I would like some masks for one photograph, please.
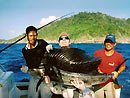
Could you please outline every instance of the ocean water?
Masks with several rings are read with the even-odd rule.
[[[20,70],[20,69],[22,65],[26,65],[26,63],[22,54],[22,48],[26,45],[24,44],[16,44],[14,45],[1,53],[0,54],[0,65],[1,65],[8,71],[13,71],[14,73],[15,81],[28,80],[30,76],[29,74],[22,73]],[[121,91],[121,98],[129,98],[130,94],[129,92],[130,90],[130,60],[127,60],[126,63],[126,67],[125,71],[124,71],[119,75],[118,80],[119,84],[122,84],[123,86],[122,90]],[[90,55],[94,55],[94,53],[96,50],[104,48],[104,45],[102,44],[97,44],[93,43],[95,44],[86,43],[83,43],[79,44],[71,44],[71,47],[75,48],[79,48],[86,51],[86,53]],[[122,54],[124,58],[130,58],[130,44],[118,44],[115,46],[115,50]],[[10,44],[0,44],[0,50],[9,45]],[[56,48],[60,48],[58,44],[51,44]]]

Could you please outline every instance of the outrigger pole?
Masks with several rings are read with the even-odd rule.
[[[73,13],[75,12],[73,12],[68,14],[67,14],[60,17],[44,25],[36,29],[39,30],[44,27],[60,19],[62,19],[62,18],[67,16]],[[13,43],[4,48],[5,49],[0,50],[0,53],[13,45],[26,37],[27,36],[25,36],[21,37],[21,38],[17,40]]]

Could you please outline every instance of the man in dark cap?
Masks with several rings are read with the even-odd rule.
[[[114,48],[116,44],[116,40],[115,35],[110,34],[108,35],[107,35],[104,42],[105,48],[106,49],[102,49],[95,51],[95,52],[94,56],[99,57],[101,58],[101,62],[98,68],[98,72],[104,74],[114,74],[112,78],[114,81],[118,76],[125,68],[125,64],[122,64],[118,71],[115,71],[116,66],[120,65],[124,60],[123,56],[121,54],[114,50]],[[115,98],[116,94],[115,96],[115,91],[114,84],[112,80],[107,80],[109,81],[105,81],[107,82],[99,85],[103,86],[102,88],[95,92],[95,97],[98,98]]]

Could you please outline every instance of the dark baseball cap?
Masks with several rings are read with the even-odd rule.
[[[116,40],[115,35],[110,34],[108,35],[107,35],[104,42],[107,40],[110,40],[114,43],[116,43]]]

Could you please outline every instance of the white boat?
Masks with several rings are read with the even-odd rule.
[[[28,86],[29,82],[15,82],[14,79],[14,73],[11,71],[5,72],[0,69],[0,98],[27,98],[28,88]]]
[[[29,82],[15,82],[14,79],[14,73],[11,71],[5,72],[0,69],[0,98],[27,98],[28,90],[28,88]],[[121,88],[117,89],[116,90],[116,97],[114,98],[120,98],[120,96]]]

